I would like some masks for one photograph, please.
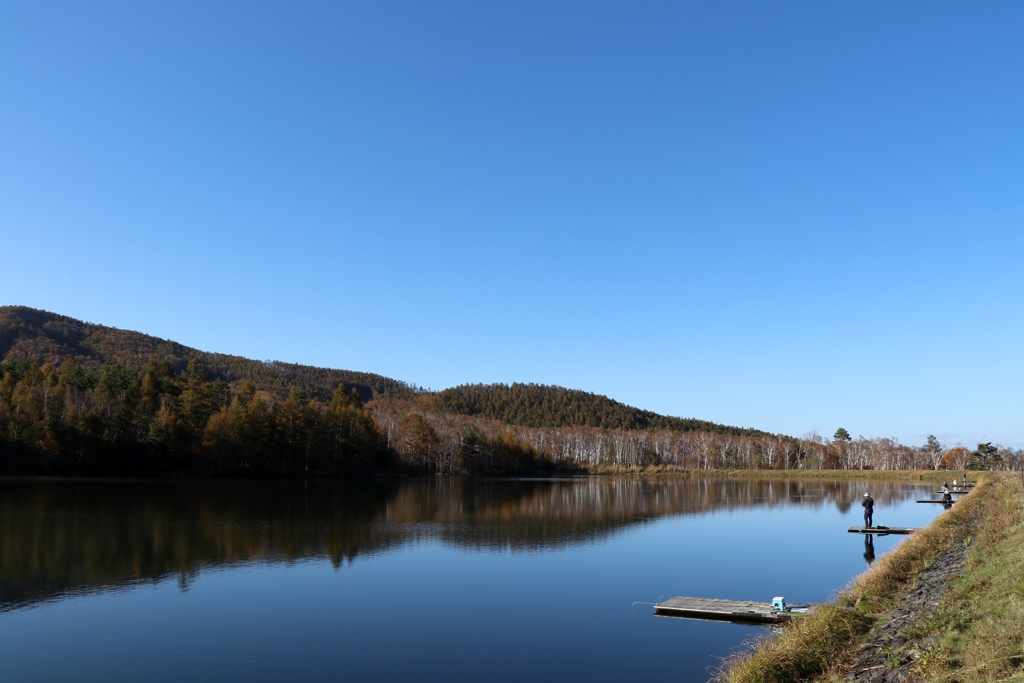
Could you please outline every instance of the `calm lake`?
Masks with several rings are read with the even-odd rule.
[[[0,479],[0,679],[7,681],[266,681],[295,680],[422,681],[707,680],[713,666],[764,630],[758,627],[652,616],[651,602],[677,595],[763,600],[782,595],[790,602],[823,602],[867,566],[865,538],[845,530],[862,523],[861,494],[870,489],[876,501],[875,524],[925,526],[942,508],[914,502],[931,496],[934,484],[817,480],[588,477],[553,480],[447,478],[340,483],[321,481],[94,481]],[[882,555],[903,537],[874,537],[873,555]]]

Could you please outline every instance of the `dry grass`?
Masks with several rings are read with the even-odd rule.
[[[1024,680],[1024,488],[1018,476],[1002,476],[992,484],[993,494],[980,501],[979,510],[983,520],[975,537],[971,539],[967,563],[962,576],[956,581],[939,614],[913,635],[931,639],[919,660],[918,672],[924,680],[966,683]]]
[[[892,552],[885,555],[868,571],[858,577],[837,598],[834,605],[822,606],[807,618],[793,621],[778,637],[758,641],[750,652],[727,661],[715,679],[722,683],[776,683],[820,679],[835,679],[842,670],[847,657],[870,629],[871,624],[894,604],[899,595],[910,586],[921,571],[953,542],[962,523],[988,500],[992,483],[985,482],[950,510],[940,514],[932,524],[909,537]]]
[[[702,477],[812,479],[902,480],[946,482],[956,473],[948,471],[920,470],[803,470],[692,470],[674,465],[656,465],[641,467],[601,463],[581,468],[581,472],[598,475],[633,475],[640,476],[663,475]]]
[[[581,467],[582,471],[589,474],[610,475],[661,475],[665,474],[687,476],[695,473],[677,465],[656,465],[644,467],[640,467],[602,463]]]
[[[836,600],[839,605],[855,608],[866,614],[878,615],[890,608],[897,597],[936,556],[953,543],[958,531],[967,520],[987,499],[991,482],[985,481],[970,495],[965,497],[953,508],[941,514],[928,526],[910,536],[893,552],[886,554],[868,571],[860,575]]]
[[[849,643],[869,630],[872,621],[856,611],[831,605],[822,605],[808,618],[792,620],[779,637],[757,640],[752,654],[727,661],[716,680],[732,683],[748,682],[769,683],[791,683],[829,672],[836,662],[836,655],[844,650]]]

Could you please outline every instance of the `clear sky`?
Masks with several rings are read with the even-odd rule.
[[[916,445],[932,432],[948,445],[989,440],[1021,448],[1024,315],[1024,4],[1017,2],[432,2],[33,2],[0,2],[0,304],[20,304],[173,339],[204,350],[374,372],[436,389],[473,382],[536,382],[585,389],[654,411],[799,435],[845,427],[855,436],[894,436]]]

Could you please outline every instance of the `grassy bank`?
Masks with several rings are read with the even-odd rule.
[[[834,604],[821,607],[812,616],[795,621],[778,636],[759,641],[750,653],[727,662],[716,679],[723,683],[784,683],[794,681],[838,681],[850,663],[850,657],[874,625],[913,583],[922,570],[956,542],[972,543],[968,569],[959,581],[946,608],[928,623],[915,625],[914,638],[936,638],[919,659],[923,680],[984,681],[1003,679],[960,676],[966,664],[983,676],[999,667],[1020,667],[1023,662],[1012,659],[1024,641],[1024,561],[1021,557],[1024,546],[1024,526],[1021,521],[1024,498],[1019,478],[990,476],[952,509],[939,515],[932,524],[914,534],[881,559],[840,594]],[[962,538],[970,519],[981,519],[982,530],[976,538]],[[1014,610],[1004,617],[1000,604],[1015,594]],[[995,637],[1001,630],[1009,635]]]
[[[991,494],[980,498],[975,505],[982,516],[982,522],[975,536],[969,540],[971,545],[963,575],[956,580],[939,613],[916,630],[928,643],[919,662],[918,670],[923,680],[961,683],[1024,680],[1024,489],[1020,475],[1004,475],[991,484]]]

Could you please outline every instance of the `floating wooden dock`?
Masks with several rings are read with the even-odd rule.
[[[878,535],[895,534],[909,534],[917,530],[917,528],[889,527],[886,527],[850,527],[847,532],[851,533],[872,534]]]
[[[918,503],[928,503],[943,504],[947,504],[952,505],[955,501],[953,500],[945,501],[941,499],[931,499],[923,500],[924,499],[915,501]]]
[[[796,608],[804,611],[779,611],[772,608],[770,603],[707,598],[687,597],[673,597],[665,602],[654,604],[655,615],[681,617],[685,618],[753,623],[780,623],[795,617],[804,616],[807,608],[803,605]]]

